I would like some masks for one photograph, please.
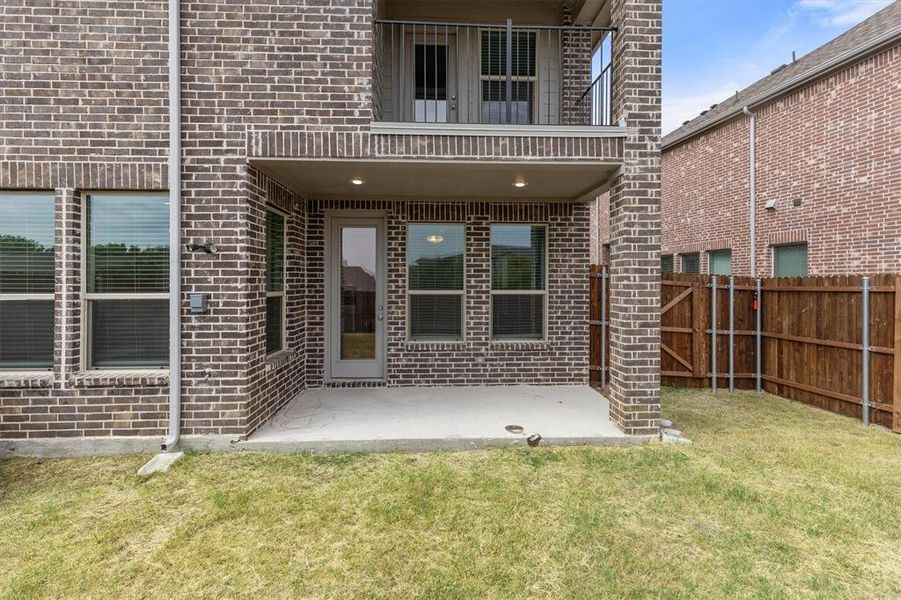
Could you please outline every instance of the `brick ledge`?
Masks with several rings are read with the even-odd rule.
[[[54,375],[49,371],[8,371],[6,372],[0,372],[0,388],[4,389],[11,388],[38,388],[51,387]]]
[[[102,371],[86,372],[73,376],[70,380],[74,387],[79,388],[118,387],[156,387],[169,386],[169,370],[157,370],[149,371],[135,370],[133,371]]]

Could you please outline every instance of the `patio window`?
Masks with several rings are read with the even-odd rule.
[[[286,217],[280,213],[269,211],[266,215],[266,320],[265,329],[267,354],[277,352],[284,348],[285,302],[285,239]]]
[[[491,244],[491,288],[492,340],[539,340],[545,338],[545,319],[547,292],[546,285],[546,226],[520,224],[516,225],[492,225],[490,234]]]
[[[463,336],[465,228],[462,224],[409,224],[407,235],[408,305],[408,337],[412,340],[445,341],[461,340]]]
[[[699,253],[680,254],[681,266],[681,273],[696,274],[700,273],[700,257]]]
[[[0,197],[0,369],[46,369],[53,365],[54,324],[54,195],[46,193],[17,193],[1,192]]]
[[[84,267],[85,271],[84,290],[86,343],[85,366],[89,368],[163,368],[168,366],[169,334],[169,204],[167,194],[97,194],[88,196],[85,203]]]

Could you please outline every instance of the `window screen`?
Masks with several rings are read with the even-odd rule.
[[[720,250],[709,252],[709,273],[713,275],[731,275],[732,271],[731,266],[731,250]]]
[[[85,207],[85,299],[87,303],[89,342],[89,366],[101,368],[142,367],[168,367],[169,227],[168,196],[163,194],[99,194],[87,197]]]
[[[51,367],[53,358],[54,231],[54,198],[52,194],[40,193],[14,193],[0,192],[0,369],[42,369]]]
[[[808,272],[808,248],[807,244],[794,244],[796,245],[774,246],[774,275],[778,277],[798,277],[807,276]]]
[[[410,224],[408,228],[407,245],[408,279],[408,311],[409,337],[413,340],[461,340],[463,335],[465,226],[461,224]]]
[[[499,340],[531,340],[544,338],[545,332],[544,326],[546,306],[546,227],[542,225],[491,225],[491,266],[492,338]]]
[[[525,31],[514,31],[511,40],[511,69],[510,116],[507,115],[507,75],[507,32],[499,30],[482,30],[481,35],[481,72],[482,90],[481,121],[485,123],[508,123],[527,124],[531,123],[535,98],[536,66],[536,45],[535,32]]]
[[[673,255],[662,255],[661,258],[661,271],[665,273],[674,271]]]
[[[680,254],[681,262],[681,272],[684,273],[696,274],[700,272],[700,258],[698,253]]]
[[[284,311],[285,289],[285,228],[286,220],[284,216],[278,213],[269,211],[266,218],[266,300],[266,353],[276,352],[284,348]]]

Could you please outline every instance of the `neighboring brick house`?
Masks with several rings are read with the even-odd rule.
[[[754,116],[756,251],[755,275],[901,272],[901,2],[894,3],[839,37],[717,104],[663,138],[662,238],[661,249],[663,270],[751,275],[750,171],[751,117],[742,111],[746,106]],[[600,260],[606,238],[603,199],[593,210],[602,214],[594,223],[593,260]]]
[[[588,380],[589,202],[599,188],[610,188],[614,210],[610,334],[610,416],[626,433],[656,433],[659,413],[658,313],[660,1],[639,0],[427,2],[401,0],[181,1],[179,26],[162,0],[81,1],[11,0],[0,4],[3,113],[0,117],[0,439],[164,435],[171,414],[185,435],[247,436],[307,387],[511,384],[585,384]],[[180,37],[180,103],[170,104],[167,31],[171,23]],[[609,67],[592,80],[591,52],[607,38]],[[169,149],[180,143],[180,168],[170,171]],[[180,105],[180,131],[170,128],[169,110]],[[178,312],[170,313],[170,290],[179,283]],[[174,245],[168,223],[181,210]],[[180,334],[172,349],[168,326]]]

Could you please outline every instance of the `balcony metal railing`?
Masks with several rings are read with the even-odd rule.
[[[376,121],[439,123],[545,125],[612,125],[612,69],[601,54],[602,42],[615,29],[594,27],[515,25],[508,19],[505,24],[486,24],[381,20],[375,22],[373,103]]]

